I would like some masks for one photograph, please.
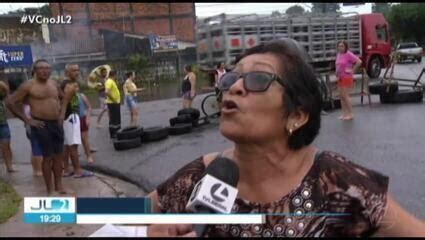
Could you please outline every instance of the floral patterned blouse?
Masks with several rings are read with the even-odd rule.
[[[209,225],[206,233],[207,237],[340,237],[361,237],[373,235],[377,230],[386,210],[388,183],[388,177],[348,161],[342,156],[332,152],[325,151],[316,155],[315,161],[299,186],[277,201],[265,204],[247,201],[238,197],[233,207],[232,213],[269,213],[275,215],[267,215],[265,224],[227,225]],[[167,180],[158,186],[157,191],[159,198],[159,207],[163,213],[188,213],[185,208],[195,184],[201,179],[206,167],[201,157],[183,167]]]

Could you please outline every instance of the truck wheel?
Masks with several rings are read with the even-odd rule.
[[[131,148],[136,148],[142,145],[140,137],[139,137],[132,139],[118,140],[114,140],[113,145],[114,145],[114,149],[118,151],[122,150],[133,149]]]
[[[169,134],[172,135],[179,135],[191,132],[192,130],[192,124],[190,123],[188,124],[177,124],[168,128]]]
[[[170,126],[173,126],[177,124],[188,123],[192,123],[194,120],[192,116],[193,115],[187,114],[181,114],[183,115],[179,115],[176,117],[172,118],[169,120]]]
[[[369,84],[369,93],[372,94],[376,94],[387,93],[392,94],[398,91],[398,82],[393,82],[390,84],[378,82],[374,82]],[[388,93],[387,91],[388,89]]]
[[[141,134],[142,134],[143,128],[141,127],[129,127],[121,129],[117,133],[117,140],[124,140],[129,139],[140,138]]]
[[[423,91],[420,89],[409,89],[407,90],[400,90],[396,92],[393,94],[382,94],[380,95],[380,99],[381,103],[413,103],[422,102],[423,100]]]
[[[148,142],[161,140],[167,138],[169,134],[168,133],[168,129],[163,127],[158,126],[156,127],[152,127],[144,129],[143,134],[142,132],[141,138],[142,142]]]
[[[376,56],[372,58],[369,63],[367,72],[370,78],[378,78],[380,75],[382,69],[381,64],[379,57]]]
[[[198,109],[192,108],[185,108],[187,109],[182,109],[178,111],[177,116],[183,115],[185,114],[189,114],[191,115],[193,119],[199,119],[200,115],[200,111]]]
[[[420,55],[417,59],[418,63],[421,63],[422,59],[422,57]]]

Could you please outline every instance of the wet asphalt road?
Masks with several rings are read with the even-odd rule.
[[[322,126],[319,136],[315,141],[315,145],[321,149],[339,152],[354,162],[382,173],[390,177],[390,191],[403,206],[425,220],[425,144],[425,104],[380,105],[378,96],[372,96],[372,106],[367,105],[367,97],[365,101],[366,105],[360,106],[358,97],[354,99],[355,120],[350,122],[342,122],[337,119],[341,112],[335,111],[323,116],[322,121]],[[233,145],[218,132],[218,122],[201,127],[186,135],[172,136],[165,140],[153,143],[146,143],[142,147],[125,151],[114,151],[107,129],[107,116],[103,120],[104,129],[96,129],[93,124],[90,131],[91,144],[99,150],[95,155],[96,162],[93,169],[123,178],[137,184],[146,191],[150,191],[181,167],[198,157],[206,153],[220,151]],[[181,105],[181,99],[169,99],[160,101],[144,102],[140,104],[142,126],[147,127],[160,125],[167,126],[170,118],[175,116]],[[13,141],[12,145],[15,161],[20,162],[29,162],[29,152],[30,146],[25,136],[23,124],[15,119],[10,119],[9,123],[11,127]],[[396,66],[396,76],[412,79],[416,77],[425,65],[408,63]],[[128,123],[129,115],[126,107],[122,106],[122,121],[124,126]],[[202,96],[198,96],[195,100],[194,106],[200,109]],[[82,153],[81,162],[86,166],[86,159]],[[96,123],[93,117],[92,124]],[[425,82],[425,76],[421,80]]]

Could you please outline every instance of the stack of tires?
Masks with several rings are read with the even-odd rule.
[[[158,126],[154,126],[154,127],[145,128],[142,133],[141,137],[141,141],[145,143],[146,142],[153,142],[162,140],[168,138],[169,135],[167,127]]]
[[[157,126],[147,128],[139,127],[129,127],[121,129],[117,133],[117,137],[113,143],[115,150],[119,151],[131,149],[139,147],[143,144],[141,143],[152,142],[162,140],[169,136],[168,129],[167,127]]]
[[[192,108],[188,108],[186,109],[182,109],[177,112],[177,117],[172,118],[169,120],[170,126],[168,129],[169,134],[172,135],[179,135],[189,133],[192,131],[193,127],[197,127],[200,116],[200,111],[196,109]]]
[[[142,145],[141,138],[141,137],[143,133],[143,128],[141,127],[127,127],[118,131],[116,136],[117,136],[113,143],[114,147],[114,149],[119,151],[121,150],[125,150],[139,147]]]
[[[415,103],[423,101],[423,91],[422,87],[413,87],[413,89],[399,89],[398,82],[383,83],[385,82],[381,82],[383,81],[369,84],[369,94],[380,94],[380,102],[384,104],[393,103]]]

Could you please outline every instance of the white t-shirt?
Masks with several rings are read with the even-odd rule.
[[[30,105],[25,104],[23,105],[24,109],[24,112],[27,118],[31,119],[31,114]]]
[[[216,88],[217,87],[219,83],[221,78],[226,72],[226,71],[224,68],[221,72],[219,69],[216,70],[217,74],[217,82],[215,84]]]

